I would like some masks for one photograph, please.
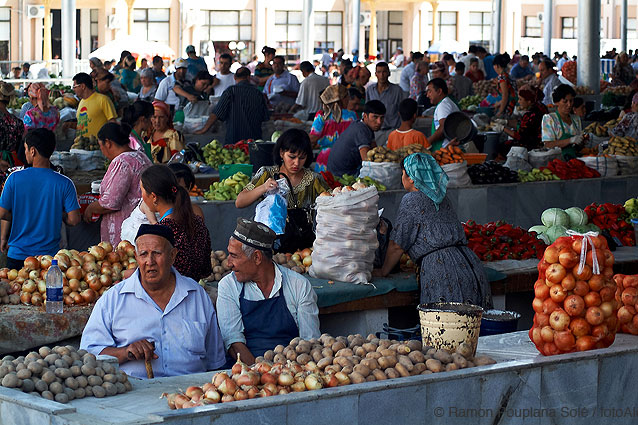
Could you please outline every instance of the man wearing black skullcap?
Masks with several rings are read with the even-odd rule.
[[[228,263],[233,271],[221,280],[218,287],[217,307],[219,311],[219,321],[224,345],[231,359],[235,359],[239,353],[243,362],[250,364],[254,363],[255,358],[274,348],[279,344],[286,345],[296,336],[307,340],[320,337],[317,298],[308,279],[295,272],[275,264],[272,260],[272,247],[276,234],[264,224],[240,218],[228,246]]]
[[[82,335],[80,347],[94,354],[107,354],[117,358],[121,369],[131,376],[142,378],[147,376],[145,361],[150,361],[155,377],[191,374],[220,368],[226,361],[216,313],[211,301],[205,290],[193,280],[180,274],[172,265],[177,253],[172,232],[167,226],[142,224],[135,239],[138,268],[134,274],[109,290],[97,301]]]

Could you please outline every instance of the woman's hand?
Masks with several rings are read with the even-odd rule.
[[[373,277],[386,277],[387,275],[383,273],[383,270],[378,268],[374,268],[376,269],[373,269],[372,274]]]
[[[269,178],[261,187],[264,194],[268,192],[277,188],[278,188],[278,184],[277,181],[272,178]]]
[[[146,204],[143,200],[139,207],[141,212],[143,212],[147,218],[150,224],[155,224],[157,223],[157,219],[154,214]]]
[[[85,222],[89,223],[93,222],[92,217],[95,214],[100,214],[96,211],[100,210],[97,208],[100,206],[98,201],[94,201],[93,203],[89,204],[84,212],[83,217]]]

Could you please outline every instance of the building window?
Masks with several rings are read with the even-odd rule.
[[[492,12],[470,12],[469,16],[470,20],[469,31],[470,44],[481,44],[488,43],[491,39],[491,26]]]
[[[343,16],[342,12],[315,12],[315,47],[314,51],[316,54],[324,51],[330,48],[336,50],[342,47],[342,36]]]
[[[638,35],[636,29],[636,24],[637,20],[635,19],[628,18],[627,21],[627,38],[629,39],[633,39],[637,38]]]
[[[437,22],[438,30],[438,40],[457,40],[457,12],[438,12],[438,24]],[[428,24],[431,30],[433,24],[432,19],[432,12],[428,12]]]
[[[10,59],[10,45],[11,23],[11,7],[0,7],[0,60],[6,61]],[[1,70],[2,74],[8,74],[10,71],[10,64],[1,64]]]
[[[200,51],[202,56],[208,56],[214,53],[210,50],[210,42],[213,45],[215,54],[230,53],[237,57],[235,59],[245,63],[250,62],[251,57],[254,53],[254,44],[252,41],[252,10],[247,10],[227,11],[205,10],[200,13],[204,13],[204,23],[200,28],[201,33],[199,37],[202,41],[200,45]],[[237,45],[244,48],[240,50]]]
[[[296,62],[300,56],[300,48],[302,36],[302,11],[280,11],[275,11],[275,28],[276,54],[283,56],[287,62]]]
[[[93,51],[97,49],[99,45],[98,38],[98,21],[99,9],[90,9],[90,51]]]
[[[403,45],[403,11],[389,11],[385,12],[378,12],[377,19],[378,23],[383,21],[382,13],[387,13],[387,29],[383,36],[379,35],[377,44],[378,49],[382,56],[383,60],[389,61],[399,47]],[[380,29],[379,34],[384,34]]]
[[[562,39],[572,39],[576,38],[577,34],[577,18],[573,17],[561,17]]]
[[[524,37],[528,37],[539,38],[541,37],[541,25],[539,20],[537,16],[525,16]]]
[[[155,8],[143,9],[133,8],[133,15],[134,19],[133,28],[133,35],[149,41],[154,41],[168,44],[170,28],[169,22],[170,8],[163,9]]]

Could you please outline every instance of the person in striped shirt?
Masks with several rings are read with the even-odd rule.
[[[233,144],[240,140],[251,139],[258,139],[262,138],[261,122],[269,120],[269,113],[264,95],[249,82],[250,71],[246,66],[237,70],[234,77],[236,84],[227,88],[223,93],[219,101],[211,113],[204,127],[195,134],[205,134],[217,120],[225,121],[226,125],[226,133],[225,144]]]

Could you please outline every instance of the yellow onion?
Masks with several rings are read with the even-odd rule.
[[[339,382],[337,378],[336,378],[334,374],[327,374],[322,376],[323,384],[327,387],[335,387],[339,385]]]
[[[221,399],[221,395],[218,391],[214,389],[211,389],[205,392],[205,399],[212,401],[214,403],[219,403]]]
[[[315,390],[323,388],[322,384],[321,379],[318,375],[314,374],[310,374],[305,378],[304,383],[307,389],[310,390]]]
[[[167,398],[168,405],[171,410],[176,410],[175,399],[179,394],[180,393],[166,393],[166,392],[162,394],[160,398]]]
[[[237,389],[237,385],[236,384],[232,379],[228,378],[227,378],[219,385],[218,389],[221,393],[227,395],[231,395],[235,393]]]
[[[246,390],[247,392],[248,398],[251,399],[255,398],[259,391],[260,390],[256,387],[255,386],[251,387]]]
[[[231,402],[235,401],[233,395],[228,394],[224,394],[221,399],[222,404],[223,403],[227,402]]]
[[[350,377],[346,374],[342,372],[338,372],[334,375],[338,381],[340,386],[345,385],[349,385],[351,382]]]
[[[273,395],[273,393],[268,390],[264,388],[262,388],[262,390],[257,393],[255,397],[258,398],[264,397],[268,397]]]
[[[189,386],[185,392],[186,396],[192,399],[195,395],[203,395],[204,392],[202,388],[197,386]]]
[[[196,403],[194,401],[190,400],[187,400],[189,401],[184,402],[181,407],[182,409],[191,408],[196,406]]]
[[[291,392],[288,389],[284,388],[283,388],[279,390],[278,395],[283,395],[288,394]]]
[[[214,385],[210,382],[206,383],[202,386],[202,389],[204,392],[205,393],[212,389],[214,390],[215,389]]]
[[[183,394],[177,394],[174,398],[174,404],[176,409],[181,409],[184,403],[191,401]]]
[[[261,376],[260,381],[262,384],[273,383],[277,384],[277,379],[273,374],[266,372],[268,373],[263,373]]]
[[[294,382],[294,377],[288,373],[284,373],[280,374],[277,380],[278,384],[284,386],[289,386],[293,384]]]
[[[240,400],[244,400],[248,399],[248,395],[246,391],[240,389],[235,392],[234,396],[233,396],[235,400],[239,401]]]
[[[113,247],[111,243],[107,241],[102,241],[97,245],[103,248],[107,254],[112,252],[113,251]]]
[[[279,389],[275,383],[267,383],[261,388],[271,393],[271,395],[274,395],[278,393]]]
[[[295,392],[299,392],[306,391],[306,387],[304,382],[302,381],[298,381],[291,385],[291,390]]]
[[[272,369],[272,365],[268,363],[265,361],[261,362],[257,362],[253,368],[257,373],[263,374],[268,372]]]
[[[220,388],[219,387],[225,380],[229,378],[229,377],[225,372],[221,372],[214,375],[212,381],[216,388]]]

